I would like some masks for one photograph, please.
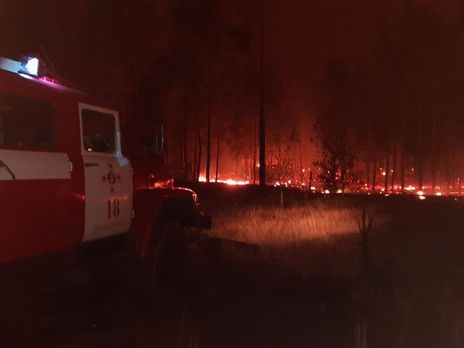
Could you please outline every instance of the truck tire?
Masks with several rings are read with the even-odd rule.
[[[154,286],[158,288],[165,287],[175,288],[181,285],[184,273],[186,242],[184,227],[179,223],[174,221],[170,221],[157,226],[153,232],[153,239],[152,250],[150,260],[150,277]]]

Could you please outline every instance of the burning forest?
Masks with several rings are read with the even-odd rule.
[[[16,12],[37,13],[37,19],[48,14],[47,6],[2,3],[2,22],[6,29],[0,37],[4,51],[17,52],[25,48],[46,57],[63,76],[90,91],[113,100],[122,110],[123,131],[129,135],[130,147],[144,152],[151,146],[162,124],[166,144],[165,163],[174,169],[176,178],[183,181],[204,181],[255,184],[259,182],[260,158],[260,138],[265,137],[264,164],[267,184],[289,186],[321,192],[405,193],[420,190],[428,194],[461,194],[463,173],[462,112],[462,79],[463,63],[462,11],[458,1],[437,8],[422,2],[386,2],[381,6],[360,2],[354,5],[292,3],[294,11],[274,0],[263,6],[260,1],[192,1],[138,2],[122,13],[119,5],[78,1],[69,9],[77,14],[72,21],[58,16],[50,23],[40,24],[35,20],[12,22]],[[329,16],[336,16],[346,10],[352,15],[334,22],[325,39],[313,30]],[[259,129],[260,109],[266,121],[264,132]],[[64,5],[55,5],[52,11],[65,11]],[[303,11],[314,24],[305,24]],[[373,18],[355,21],[368,13]],[[351,35],[341,33],[342,28],[349,28]],[[283,29],[285,21],[295,24]]]
[[[464,199],[464,0],[399,0],[97,0],[0,0],[0,333],[0,346],[105,347],[309,347],[451,347],[464,347],[463,219]]]

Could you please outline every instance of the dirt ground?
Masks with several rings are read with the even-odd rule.
[[[0,342],[1,347],[199,347],[305,347],[309,346],[332,347],[347,347],[345,343],[353,341],[350,325],[352,321],[345,297],[347,291],[345,284],[329,284],[327,280],[298,281],[294,280],[280,281],[251,278],[231,270],[229,274],[221,274],[220,283],[212,287],[191,289],[189,293],[179,290],[166,289],[154,290],[128,274],[116,277],[115,273],[99,279],[90,279],[84,274],[79,279],[41,280],[29,281],[16,288],[13,293],[7,293],[2,299]]]

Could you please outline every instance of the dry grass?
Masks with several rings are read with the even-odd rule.
[[[357,233],[356,217],[357,211],[352,209],[340,208],[331,209],[323,206],[316,207],[298,207],[285,209],[281,208],[253,208],[235,211],[231,214],[215,216],[215,226],[212,233],[217,236],[262,245],[276,245],[304,242],[314,240],[329,240],[337,236]]]
[[[361,237],[357,223],[362,216],[362,208],[367,205],[367,213],[374,218],[372,233],[369,238],[370,264],[380,272],[386,272],[395,278],[389,281],[409,289],[417,289],[419,281],[430,283],[427,289],[443,283],[443,277],[447,281],[463,283],[458,287],[464,289],[464,283],[461,277],[464,264],[464,240],[462,216],[464,209],[464,201],[446,200],[433,200],[421,201],[406,197],[387,199],[381,197],[368,200],[360,200],[355,197],[339,197],[329,200],[324,199],[309,201],[307,205],[283,208],[276,206],[224,205],[216,204],[216,209],[212,210],[214,221],[212,236],[258,245],[258,253],[241,252],[240,248],[228,248],[224,253],[226,258],[234,258],[232,264],[243,263],[253,271],[257,270],[261,272],[287,276],[349,276],[358,275],[361,267],[362,252]]]
[[[245,207],[219,212],[215,215],[212,236],[258,245],[259,249],[258,255],[253,255],[253,264],[258,263],[276,274],[305,276],[319,274],[343,274],[354,272],[359,261],[355,249],[359,248],[358,243],[359,239],[358,220],[361,216],[362,210],[351,206],[335,205],[330,206],[322,203],[312,205],[286,208],[274,207]],[[386,216],[378,212],[371,212],[375,217],[375,229],[383,226],[387,220]],[[231,256],[236,259],[245,257],[239,254]]]
[[[397,198],[391,199],[373,199],[369,201],[368,214],[375,218],[369,244],[372,275],[365,283],[363,277],[352,277],[360,274],[362,250],[361,239],[357,222],[361,218],[363,201],[346,199],[309,202],[308,206],[287,208],[271,207],[228,206],[214,213],[213,235],[242,242],[258,244],[258,254],[243,253],[238,249],[226,250],[226,257],[233,258],[235,265],[242,263],[253,275],[268,275],[308,277],[313,276],[330,278],[354,285],[349,294],[354,312],[358,313],[353,327],[355,347],[464,347],[464,224],[462,218],[464,211],[464,201],[442,200],[428,200],[424,202],[410,198]]]

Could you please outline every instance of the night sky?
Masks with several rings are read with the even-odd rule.
[[[302,104],[313,105],[315,101],[311,95],[317,86],[325,65],[330,58],[335,56],[354,61],[364,61],[371,53],[377,30],[395,25],[411,2],[426,7],[450,21],[457,20],[457,1],[453,0],[436,1],[428,0],[379,0],[375,1],[359,0],[354,1],[332,0],[325,1],[275,0],[269,2],[267,9],[266,30],[266,45],[267,59],[277,62],[290,94],[303,109]],[[67,52],[60,51],[60,46],[73,41],[85,25],[85,19],[87,12],[92,10],[88,6],[91,2],[85,0],[67,1],[48,0],[42,1],[25,1],[3,0],[0,3],[0,44],[4,53],[26,53],[40,51],[40,42],[44,45],[50,57],[61,69],[60,74],[67,75],[66,66],[61,63],[70,61],[71,57],[66,57]],[[153,21],[160,21],[155,39],[161,46],[165,35],[169,35],[169,18],[164,12],[168,1],[153,1]],[[145,3],[139,0],[134,2],[116,1],[108,2],[108,18],[101,18],[102,22],[113,20],[124,20],[125,9]],[[214,2],[220,4],[223,11],[228,11],[241,1],[223,0]],[[253,8],[257,3],[251,1],[249,7]]]

